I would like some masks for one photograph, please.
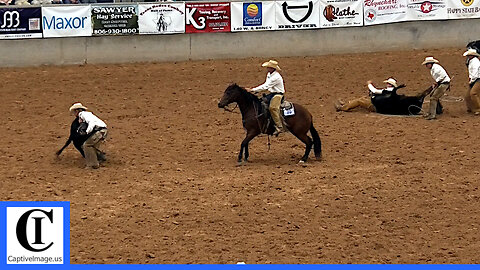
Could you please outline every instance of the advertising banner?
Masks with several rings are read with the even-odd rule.
[[[303,0],[299,1],[275,1],[276,9],[276,29],[279,30],[304,29],[310,29],[319,28],[320,20],[320,8],[318,0],[312,0],[310,1]]]
[[[63,7],[42,7],[42,24],[44,37],[62,37],[85,36],[92,36],[92,24],[90,6],[65,6]]]
[[[243,31],[250,31],[273,30],[275,29],[275,9],[274,2],[231,2],[231,26],[232,32]]]
[[[0,39],[12,39],[35,38],[42,38],[41,19],[41,8],[4,8],[0,9]]]
[[[186,4],[186,33],[218,32],[230,32],[231,28],[230,23],[230,3],[225,2],[223,3],[197,3],[191,2]]]
[[[447,6],[447,13],[448,19],[455,19],[476,18],[480,18],[480,0],[446,0]]]
[[[363,4],[362,0],[320,0],[320,27],[323,28],[340,27],[359,26],[363,26],[364,21],[363,14]]]
[[[407,0],[364,0],[364,25],[370,25],[381,24],[397,22],[406,21],[407,19]]]
[[[91,5],[91,13],[93,28],[93,35],[97,36],[102,35],[127,35],[138,34],[138,24],[137,5],[130,5]]]
[[[181,33],[185,33],[185,3],[164,3],[160,4],[139,4],[139,26],[140,34],[158,34]]]
[[[425,0],[407,0],[407,20],[441,20],[449,18],[447,14],[447,9],[445,0],[431,0],[433,1]]]

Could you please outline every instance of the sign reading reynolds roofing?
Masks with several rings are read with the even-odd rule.
[[[280,30],[301,29],[310,29],[319,28],[320,19],[319,14],[320,9],[318,0],[314,0],[308,1],[302,0],[300,1],[279,1],[275,2],[276,6],[276,29]]]
[[[480,18],[480,0],[446,0],[447,6],[447,13],[448,19],[453,19],[474,18]]]
[[[252,31],[271,30],[275,30],[275,9],[274,2],[231,2],[232,30],[233,32],[240,31]]]
[[[407,0],[407,8],[408,6],[407,15],[407,20],[440,20],[447,19],[447,13],[446,4],[444,0],[431,0],[433,1],[425,0]]]
[[[92,28],[90,6],[66,6],[64,7],[42,7],[42,24],[44,37],[61,37],[84,36],[92,36]]]
[[[185,3],[180,3],[144,4],[139,4],[139,29],[141,34],[158,34],[181,33],[185,33]]]
[[[324,28],[337,27],[359,26],[363,26],[363,4],[362,0],[320,0],[320,6],[321,10],[320,19],[320,27]]]
[[[0,9],[0,39],[11,39],[34,38],[42,38],[41,19],[41,8],[4,8]]]
[[[138,26],[137,5],[104,5],[100,6],[91,6],[91,12],[93,27],[93,35],[127,35],[138,34]]]
[[[398,22],[407,20],[407,5],[406,0],[364,0],[364,24],[367,25],[383,24],[388,23]]]
[[[189,33],[216,32],[230,32],[231,27],[230,24],[230,3],[198,3],[190,2],[186,4],[186,32]]]

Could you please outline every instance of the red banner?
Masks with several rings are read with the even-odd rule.
[[[193,33],[216,32],[230,32],[231,27],[230,24],[230,3],[226,2],[224,3],[186,3],[186,33]]]

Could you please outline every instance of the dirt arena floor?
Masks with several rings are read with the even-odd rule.
[[[236,157],[244,134],[240,114],[225,112],[216,106],[224,91],[232,81],[249,88],[265,81],[265,71],[259,65],[264,59],[227,60],[162,63],[0,69],[1,116],[2,138],[0,142],[0,200],[71,201],[71,264],[180,263],[260,264],[349,263],[480,263],[480,214],[479,167],[480,118],[467,114],[464,103],[452,100],[463,95],[467,87],[468,74],[462,55],[464,48],[307,57],[277,58],[281,65],[289,100],[305,105],[312,114],[323,144],[323,161],[314,161],[312,152],[308,166],[296,165],[304,151],[304,145],[289,133],[273,139],[270,152],[267,147],[267,136],[257,137],[250,146],[250,164],[236,167]],[[387,76],[394,76],[408,87],[400,92],[412,94],[423,90],[432,82],[428,71],[421,63],[425,57],[434,55],[454,78],[444,114],[436,121],[427,121],[420,117],[394,117],[359,111],[348,113],[335,112],[333,102],[337,97],[346,100],[366,94],[365,82],[370,78],[379,87]],[[82,102],[109,125],[110,138],[105,146],[109,159],[99,170],[85,170],[81,155],[71,145],[57,160],[54,153],[66,142],[72,117],[67,110],[75,102]]]

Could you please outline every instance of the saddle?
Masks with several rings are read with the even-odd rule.
[[[263,133],[267,134],[272,135],[275,129],[274,125],[275,125],[273,120],[271,116],[269,108],[271,99],[274,95],[266,95],[264,94],[261,99],[261,103],[262,105],[261,110],[258,111],[258,116],[265,115],[266,119],[265,124],[261,128]],[[280,117],[282,121],[284,126],[286,126],[285,118],[291,116],[295,115],[295,112],[293,103],[285,100],[283,96],[282,101],[280,108]]]

